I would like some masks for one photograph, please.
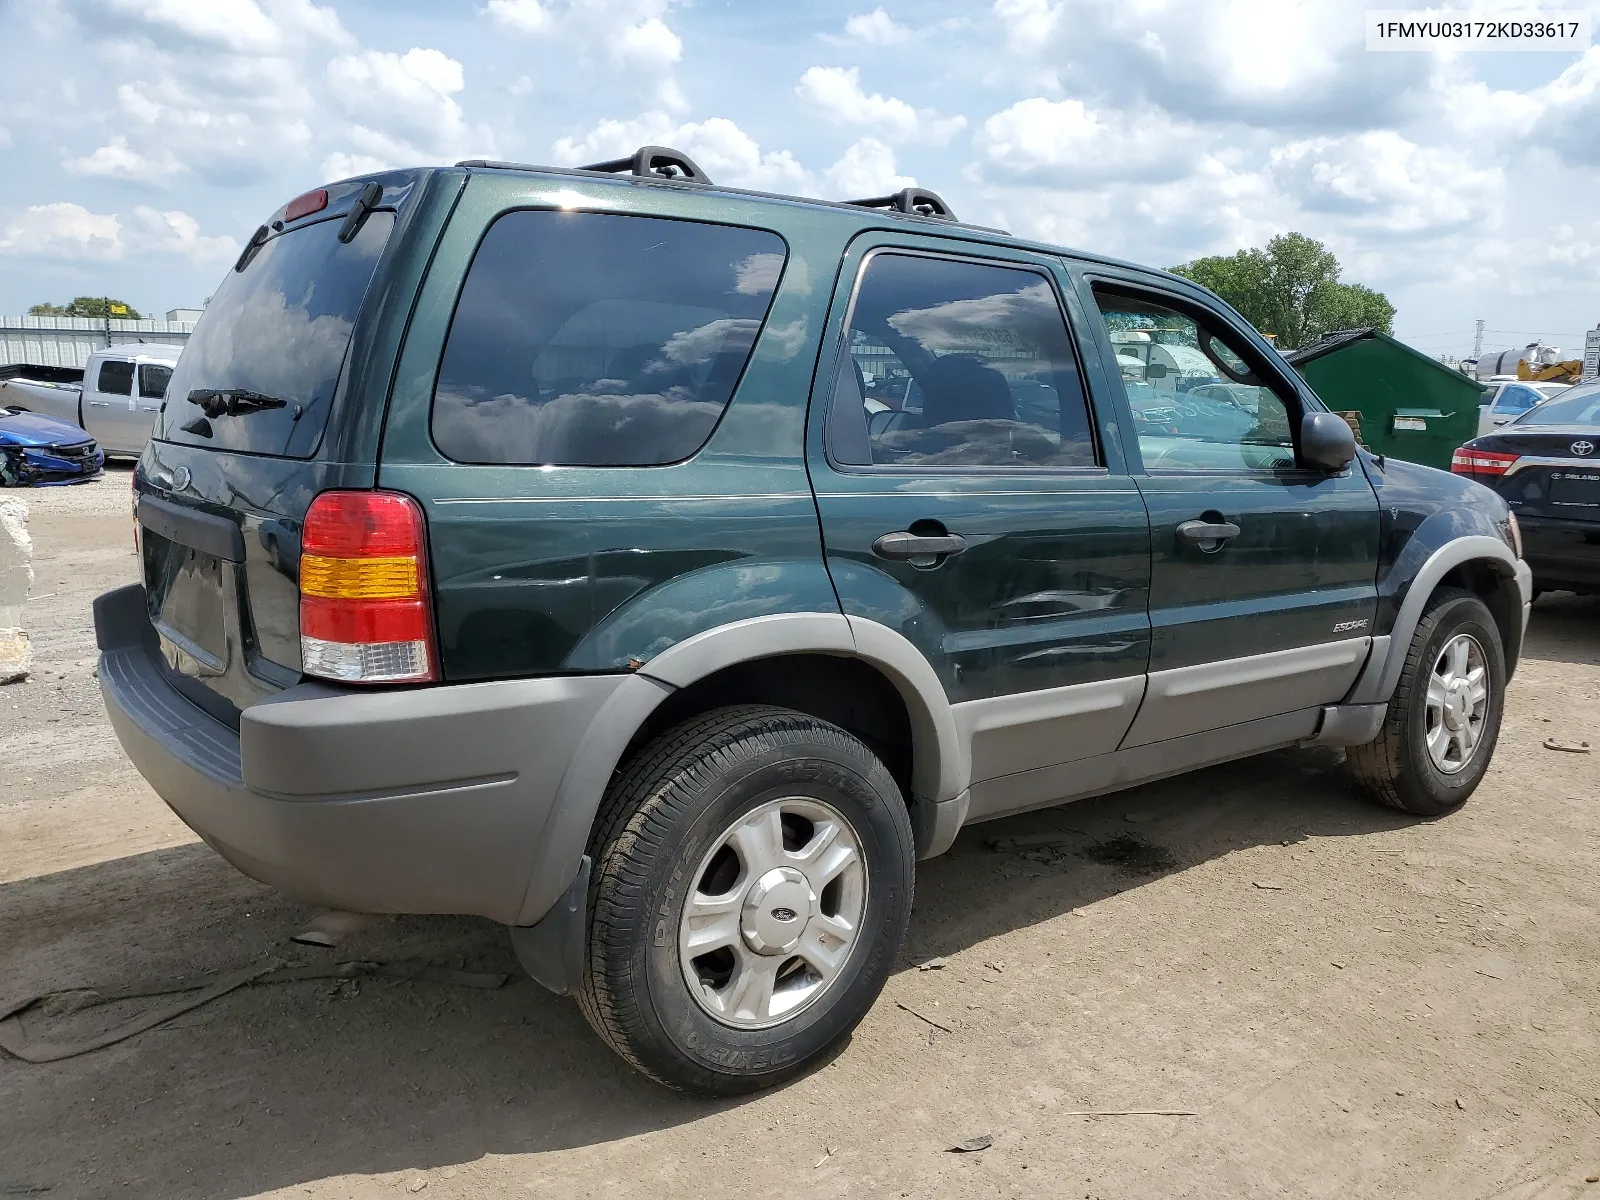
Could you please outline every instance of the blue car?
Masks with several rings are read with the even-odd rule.
[[[0,487],[60,485],[87,482],[103,474],[104,455],[93,438],[75,425],[36,413],[0,408]]]

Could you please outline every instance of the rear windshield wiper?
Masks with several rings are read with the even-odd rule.
[[[226,415],[243,415],[264,410],[287,407],[287,402],[280,398],[241,388],[228,389],[195,389],[188,393],[187,402],[198,405],[208,418],[216,418]]]

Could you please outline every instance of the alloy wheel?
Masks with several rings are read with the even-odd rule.
[[[737,1029],[760,1029],[790,1019],[821,998],[839,979],[863,928],[867,893],[867,870],[857,833],[841,813],[828,804],[809,797],[790,797],[762,803],[724,830],[701,861],[679,922],[679,953],[684,977],[698,1005],[715,1020]]]

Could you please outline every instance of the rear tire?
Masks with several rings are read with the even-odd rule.
[[[668,1087],[714,1097],[746,1093],[796,1077],[845,1038],[874,1002],[886,981],[909,925],[914,875],[913,838],[905,801],[889,772],[864,744],[841,728],[798,712],[767,706],[740,706],[699,715],[655,739],[612,781],[591,837],[590,927],[578,1003],[594,1030],[631,1065]]]
[[[1381,804],[1419,816],[1439,816],[1459,808],[1476,789],[1492,758],[1501,722],[1506,675],[1501,637],[1490,612],[1477,596],[1458,588],[1441,588],[1433,595],[1417,627],[1380,735],[1370,743],[1349,749],[1346,762],[1365,792]]]

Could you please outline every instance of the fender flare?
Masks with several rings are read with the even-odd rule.
[[[1427,558],[1409,584],[1390,633],[1373,639],[1373,650],[1367,665],[1344,702],[1348,704],[1387,703],[1395,691],[1416,629],[1429,599],[1445,575],[1455,568],[1470,562],[1486,562],[1499,574],[1513,581],[1521,591],[1525,587],[1516,557],[1503,541],[1487,535],[1471,535],[1453,539],[1437,549]],[[1523,592],[1519,610],[1532,598]]]
[[[624,681],[604,703],[577,744],[562,777],[539,842],[517,925],[536,924],[565,892],[581,866],[592,824],[610,780],[631,740],[658,705],[677,690],[735,664],[794,653],[818,653],[860,658],[882,671],[899,693],[909,712],[913,741],[913,804],[941,810],[964,796],[969,768],[950,704],[936,673],[921,652],[901,634],[877,622],[836,613],[791,613],[754,617],[704,631],[668,648]]]

